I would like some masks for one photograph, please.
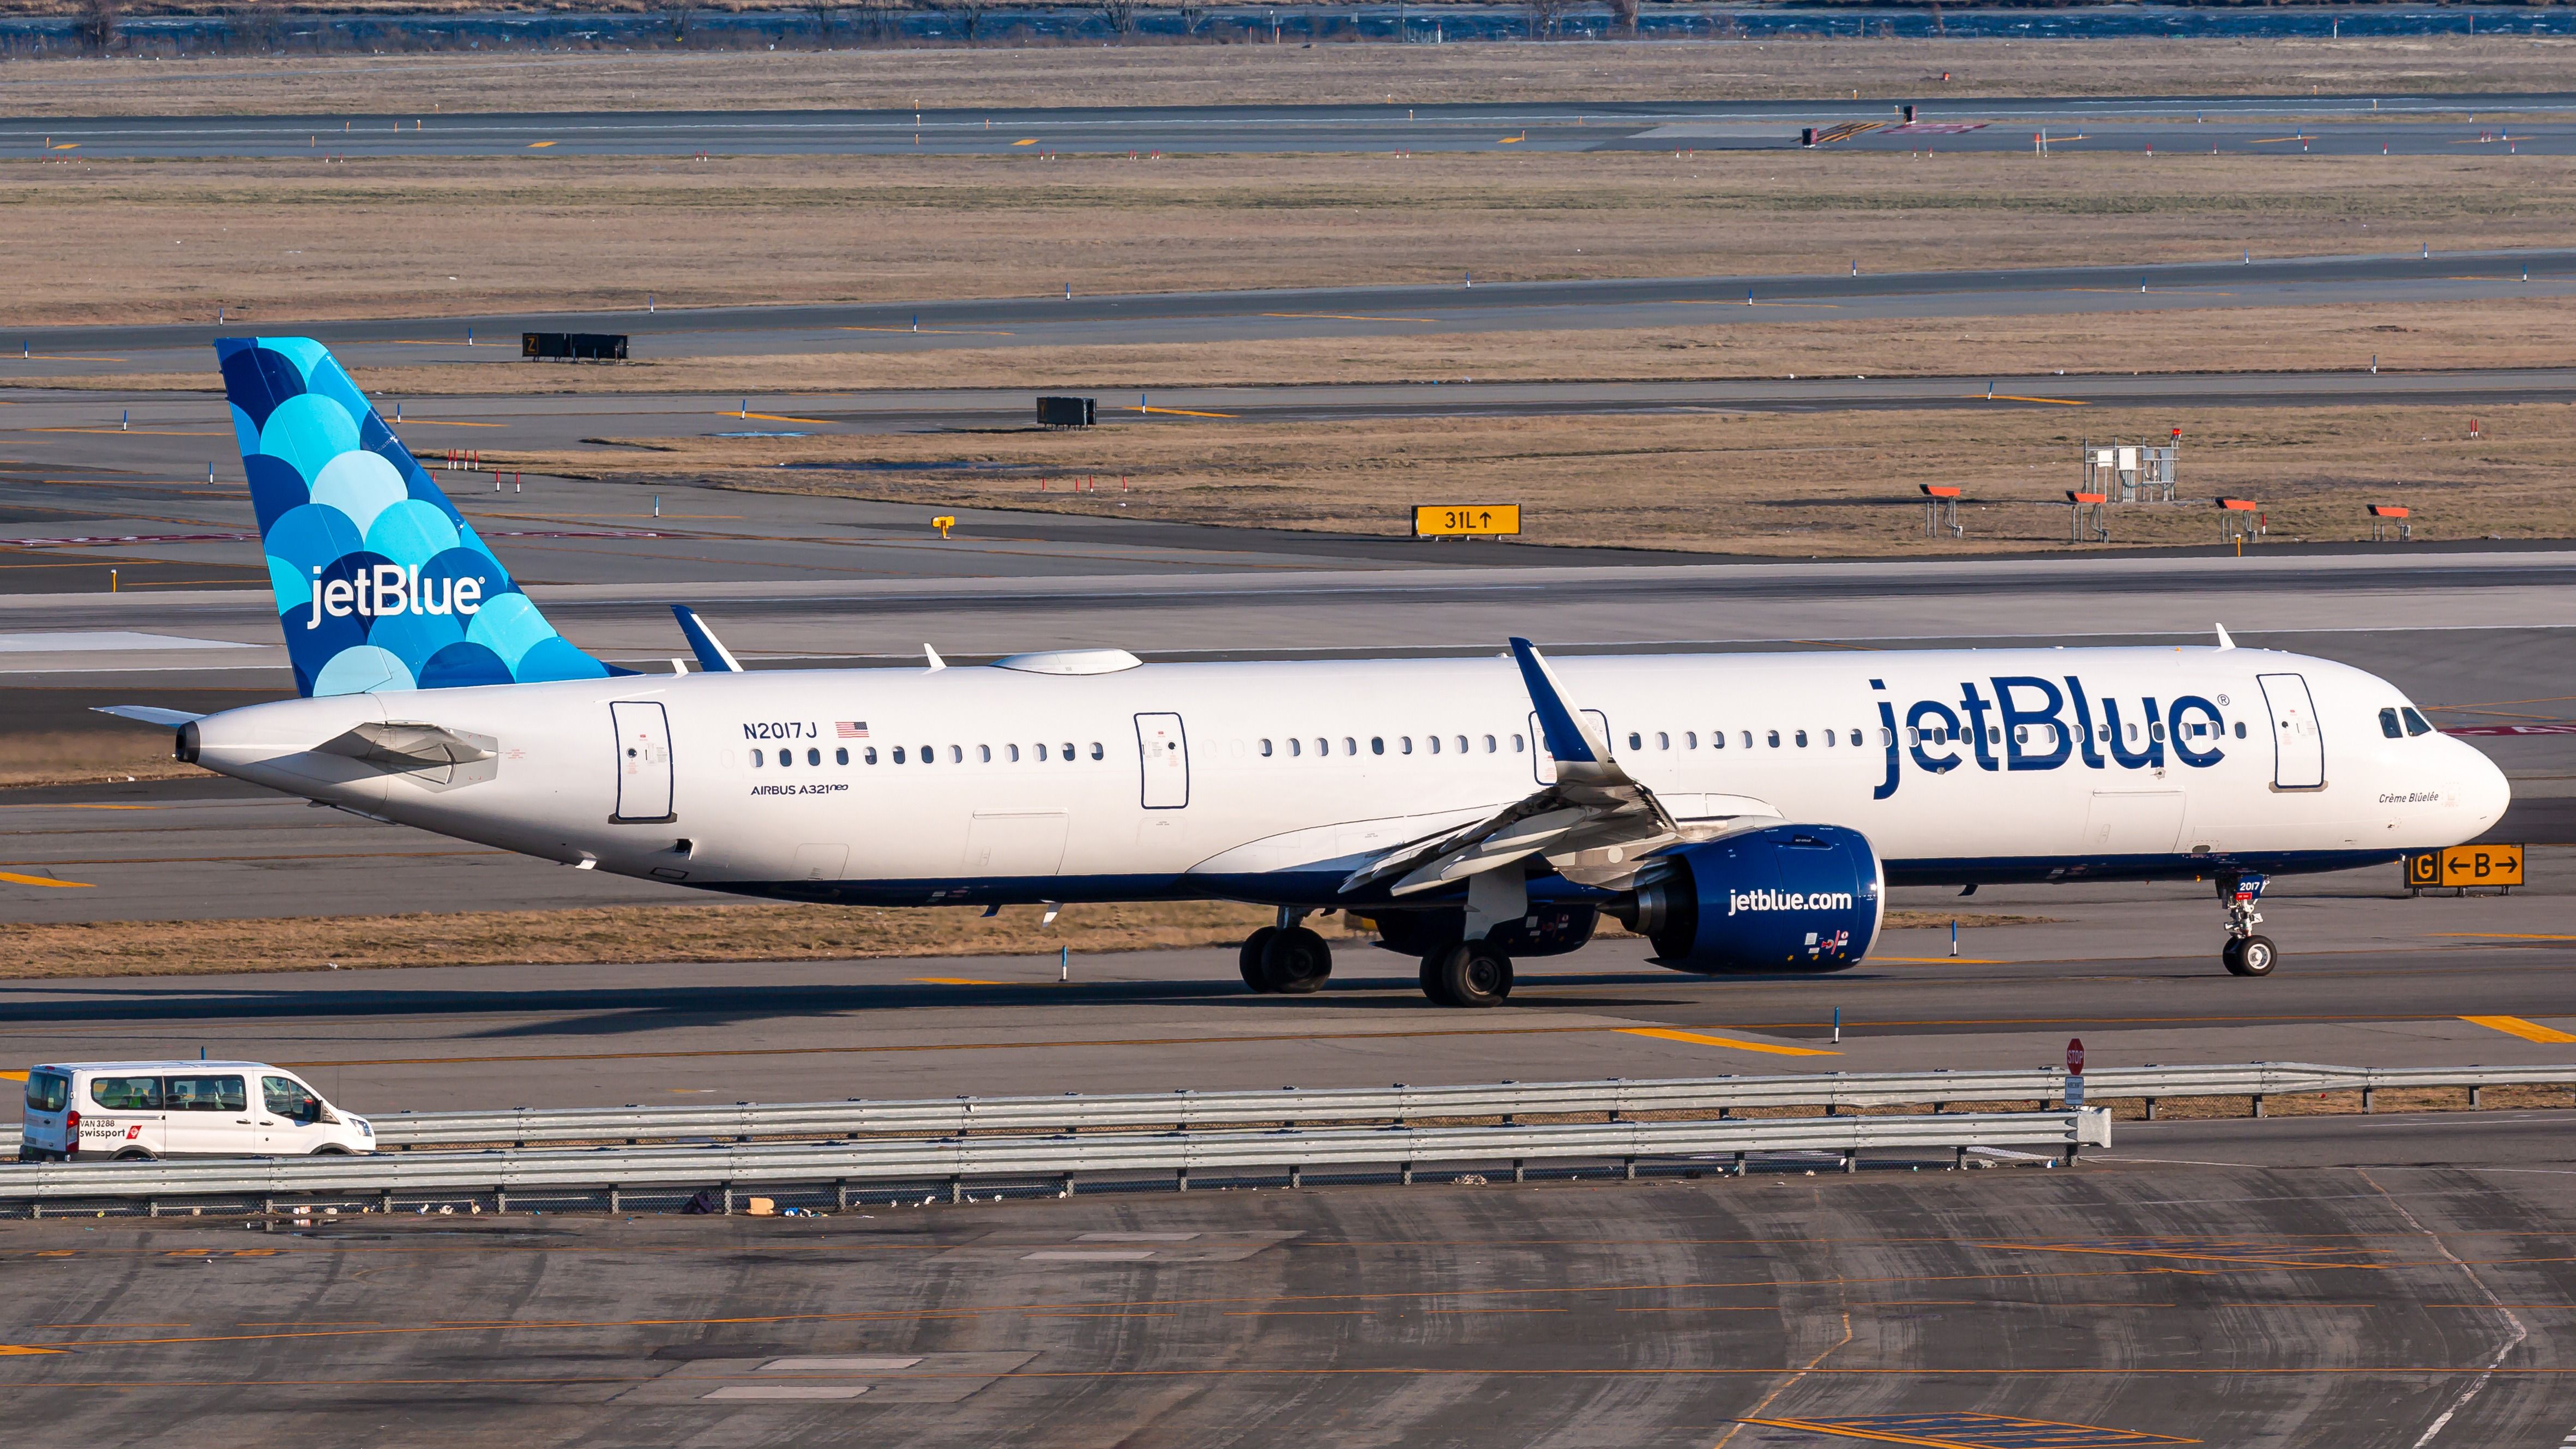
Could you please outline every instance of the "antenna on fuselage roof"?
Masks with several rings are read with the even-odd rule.
[[[2231,650],[2237,647],[2222,622],[2214,624],[2218,642],[2216,647],[2221,650]]]

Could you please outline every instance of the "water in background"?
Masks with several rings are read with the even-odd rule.
[[[1108,42],[1121,35],[1104,11],[1125,8],[1129,35],[1150,39],[1242,42],[1511,40],[1532,38],[1539,7],[1523,5],[1371,5],[1012,7],[939,9],[932,3],[906,11],[839,11],[824,29],[812,11],[388,15],[267,14],[132,17],[121,21],[114,51],[149,55],[280,52],[673,48],[745,49],[930,43],[1056,44]],[[1652,41],[1857,37],[2017,39],[2384,37],[2473,34],[2576,35],[2576,9],[2516,7],[2189,8],[2123,5],[2052,8],[1719,8],[1649,11],[1638,18],[1639,38]],[[65,17],[0,19],[0,60],[83,50],[79,20]],[[1618,33],[1607,9],[1560,10],[1548,38],[1607,39]]]

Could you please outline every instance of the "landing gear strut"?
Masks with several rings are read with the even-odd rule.
[[[1245,940],[1239,954],[1239,971],[1247,987],[1257,993],[1308,994],[1320,990],[1328,982],[1332,968],[1330,945],[1319,935],[1300,924],[1306,912],[1295,908],[1281,908],[1279,925],[1260,928]]]
[[[2253,928],[2264,919],[2255,909],[2267,879],[2255,874],[2219,878],[2218,886],[2221,896],[2227,900],[2228,938],[2222,950],[2222,961],[2231,974],[2252,977],[2270,975],[2277,961],[2277,946],[2267,937],[2254,933]]]

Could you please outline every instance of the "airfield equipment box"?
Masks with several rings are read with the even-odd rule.
[[[528,332],[522,334],[522,354],[524,358],[556,360],[628,360],[628,336],[623,334],[599,334]]]
[[[1041,396],[1036,399],[1037,421],[1042,427],[1092,427],[1097,419],[1095,399],[1084,397],[1058,396]]]

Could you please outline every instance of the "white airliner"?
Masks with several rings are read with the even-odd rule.
[[[1522,639],[1489,658],[1148,665],[1110,648],[1013,656],[980,666],[746,672],[693,614],[675,609],[702,671],[643,675],[603,665],[556,634],[318,343],[274,337],[217,344],[301,697],[201,717],[135,706],[112,712],[178,726],[178,755],[221,773],[367,815],[576,866],[751,896],[883,906],[1226,899],[1277,907],[1278,919],[1242,944],[1241,975],[1254,991],[1313,992],[1330,976],[1331,951],[1303,919],[1337,909],[1373,921],[1384,946],[1420,958],[1424,992],[1443,1005],[1490,1006],[1510,994],[1513,959],[1580,949],[1604,912],[1652,940],[1659,964],[1695,973],[1833,971],[1859,963],[1878,932],[1886,886],[2094,880],[2211,879],[2226,905],[2226,967],[2263,976],[2277,959],[2254,910],[2267,875],[2345,869],[2474,838],[2501,818],[2510,789],[2483,754],[2435,731],[2392,684],[2331,660],[2215,646],[1546,658]]]

